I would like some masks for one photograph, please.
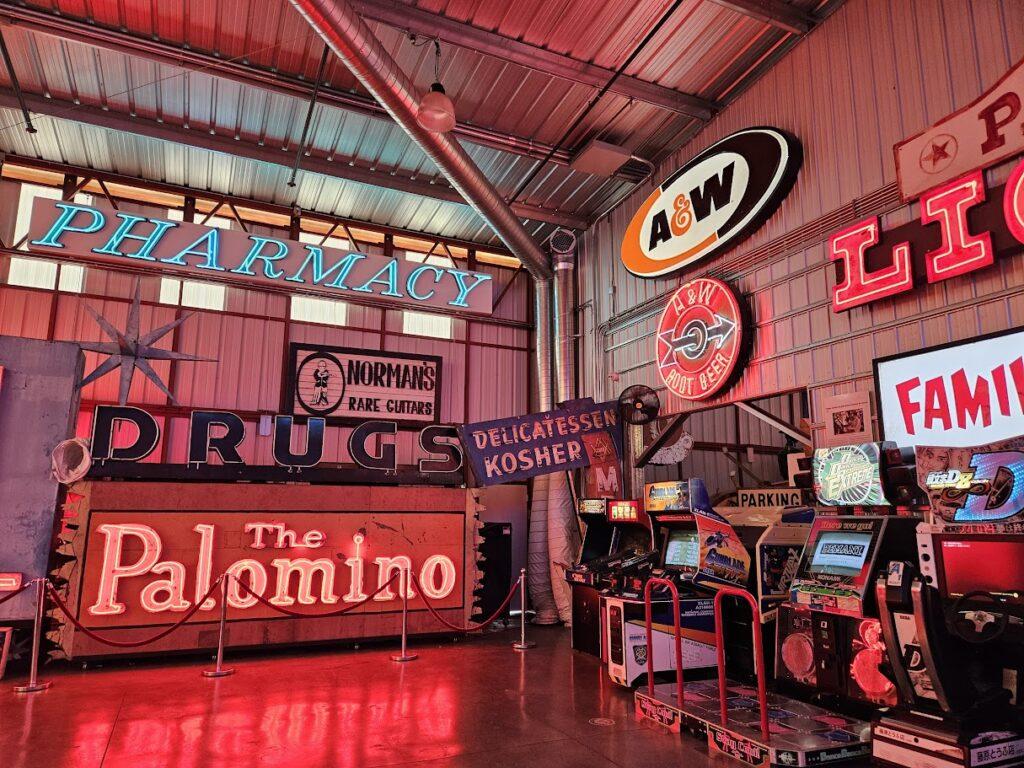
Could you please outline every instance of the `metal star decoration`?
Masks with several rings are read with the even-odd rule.
[[[140,336],[141,281],[137,279],[132,303],[128,315],[126,329],[123,333],[115,328],[88,304],[86,308],[106,335],[110,338],[111,342],[80,342],[79,346],[84,350],[105,354],[110,356],[79,383],[79,389],[120,367],[119,405],[126,405],[132,380],[136,369],[140,371],[174,402],[174,397],[150,364],[148,360],[207,361],[215,360],[183,353],[156,348],[153,344],[180,325],[194,313],[187,312],[173,322]]]

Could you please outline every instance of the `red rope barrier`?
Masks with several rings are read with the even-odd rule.
[[[385,590],[399,578],[400,573],[395,573],[390,580],[381,586],[373,593],[361,601],[330,612],[320,613],[307,613],[294,611],[271,603],[261,595],[256,593],[246,584],[236,578],[236,582],[244,591],[266,607],[293,618],[319,618],[340,616],[364,605]]]
[[[483,630],[499,618],[508,607],[519,586],[519,581],[517,580],[501,605],[493,614],[480,624],[475,626],[471,625],[460,627],[448,621],[438,613],[428,600],[415,574],[411,574],[413,583],[419,590],[424,603],[431,614],[441,623],[454,631],[466,633]]]
[[[127,648],[137,648],[155,642],[172,633],[194,616],[206,600],[210,598],[219,587],[220,578],[211,587],[209,591],[186,612],[178,622],[150,637],[139,641],[120,641],[110,640],[87,628],[74,616],[61,599],[52,585],[47,582],[47,591],[57,607],[61,610],[77,630],[96,641],[112,647]]]
[[[0,599],[0,605],[1,605],[17,596],[22,593],[29,588],[31,582],[29,582],[24,584],[16,590],[5,596]]]

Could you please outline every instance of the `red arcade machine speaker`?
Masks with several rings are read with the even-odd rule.
[[[778,616],[779,650],[776,659],[776,677],[782,679],[808,686],[816,686],[816,665],[811,610],[798,608],[788,604],[784,604],[780,607]]]
[[[852,627],[845,655],[848,665],[847,694],[850,698],[882,706],[895,706],[898,702],[898,693],[894,682],[884,673],[882,668],[887,662],[886,649],[879,620],[868,617]]]

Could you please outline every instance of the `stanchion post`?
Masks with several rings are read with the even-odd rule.
[[[512,644],[513,648],[518,651],[524,651],[536,646],[535,642],[526,640],[526,631],[527,615],[526,608],[527,604],[526,583],[526,573],[525,568],[521,568],[519,583],[521,610],[521,622],[520,639]]]
[[[229,575],[225,573],[220,576],[221,588],[221,604],[216,662],[214,670],[203,670],[202,675],[208,678],[216,678],[225,677],[234,674],[234,668],[223,668],[223,659],[225,640]]]
[[[408,662],[418,658],[418,654],[408,652],[407,644],[408,636],[408,599],[410,583],[410,572],[408,568],[400,570],[399,584],[402,594],[402,614],[401,649],[401,653],[396,655],[391,655],[391,660],[395,662]]]
[[[40,578],[36,580],[37,590],[37,600],[33,630],[32,654],[30,664],[30,676],[28,684],[16,686],[12,689],[18,693],[33,693],[45,690],[51,687],[52,683],[38,680],[38,668],[41,645],[42,626],[45,612],[46,579]]]

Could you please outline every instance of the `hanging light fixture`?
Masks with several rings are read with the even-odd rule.
[[[440,81],[440,63],[441,53],[439,41],[434,38],[435,56],[434,71],[435,77],[430,89],[422,98],[418,106],[417,121],[423,128],[436,133],[445,133],[453,129],[456,123],[454,104],[447,95]]]

